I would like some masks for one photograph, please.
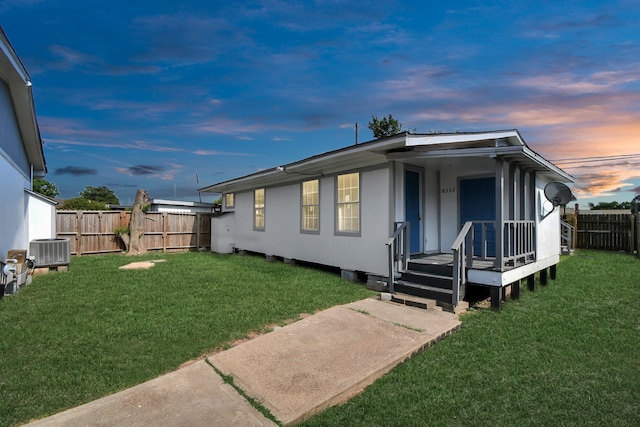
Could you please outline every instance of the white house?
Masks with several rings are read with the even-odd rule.
[[[429,134],[404,133],[351,146],[206,187],[198,191],[223,193],[223,215],[213,218],[212,222],[223,221],[224,227],[212,225],[212,238],[226,243],[218,251],[246,250],[274,256],[337,267],[349,274],[367,275],[370,280],[386,281],[390,291],[420,295],[457,304],[463,297],[466,283],[491,287],[493,304],[499,306],[503,289],[527,277],[530,283],[536,272],[541,272],[544,281],[549,267],[553,279],[560,256],[560,230],[559,211],[544,197],[544,188],[549,182],[573,183],[572,177],[530,149],[516,129],[475,133]],[[215,229],[225,236],[214,236]]]
[[[36,239],[55,238],[55,202],[31,192],[33,179],[42,178],[46,175],[46,166],[42,143],[36,116],[30,77],[0,26],[0,219],[0,260],[4,260],[9,249],[21,249],[28,250],[30,240]]]

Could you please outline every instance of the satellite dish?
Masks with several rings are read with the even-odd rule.
[[[564,184],[560,182],[550,182],[545,186],[544,190],[544,194],[547,199],[553,204],[554,208],[557,206],[561,206],[565,205],[572,200],[576,200],[570,189]]]
[[[564,184],[560,182],[550,182],[545,186],[544,190],[544,194],[546,198],[552,205],[552,209],[546,213],[544,213],[544,209],[541,205],[542,211],[543,209],[541,220],[545,218],[553,212],[557,206],[563,206],[572,200],[577,200],[569,188]]]

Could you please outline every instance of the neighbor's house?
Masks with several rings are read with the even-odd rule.
[[[491,287],[493,304],[499,306],[503,289],[527,277],[530,283],[536,272],[542,272],[544,281],[549,268],[553,279],[560,256],[560,213],[544,197],[544,187],[551,182],[573,183],[572,177],[530,149],[516,129],[477,133],[425,134],[404,133],[351,146],[209,186],[199,190],[223,194],[223,214],[212,219],[212,249],[221,252],[240,250],[337,267],[349,276],[366,274],[370,280],[386,282],[390,291],[407,293],[448,301],[455,305],[463,298],[466,283]]]
[[[13,249],[28,250],[30,240],[55,237],[55,202],[31,191],[33,179],[42,178],[46,175],[46,166],[41,139],[36,116],[30,77],[0,26],[0,219],[0,260],[4,260],[8,250]]]
[[[185,213],[210,213],[214,211],[214,203],[195,202],[189,201],[183,201],[159,199],[151,199],[149,211],[156,212]]]

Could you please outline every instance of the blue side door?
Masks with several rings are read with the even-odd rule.
[[[421,220],[420,197],[420,173],[415,171],[405,170],[405,221],[410,222],[410,253],[421,253]]]
[[[468,179],[460,180],[460,215],[461,223],[460,228],[466,221],[495,221],[496,215],[495,209],[496,205],[495,198],[495,177],[488,178]],[[496,253],[495,236],[495,230],[492,224],[486,229],[487,247],[487,256],[494,257]],[[474,224],[474,254],[481,255],[481,234],[482,232],[480,224]]]

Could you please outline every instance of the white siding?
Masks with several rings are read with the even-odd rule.
[[[437,171],[427,169],[424,172],[424,202],[423,213],[425,233],[424,238],[424,252],[438,252],[440,249],[439,233],[440,219],[440,197],[440,189],[438,173]]]
[[[536,228],[537,248],[537,259],[542,260],[546,258],[560,254],[560,208],[556,207],[554,211],[539,222]],[[553,206],[549,203],[544,195],[544,187],[549,181],[538,179],[536,181],[536,206],[537,218],[540,218],[543,214],[548,212]]]
[[[265,227],[264,231],[253,231],[253,191],[236,192],[236,203],[234,211],[233,237],[235,248],[347,269],[382,275],[387,275],[387,248],[385,244],[390,236],[389,199],[389,168],[367,171],[361,173],[361,236],[335,236],[335,176],[324,177],[320,178],[320,232],[316,234],[300,233],[301,216],[300,191],[300,182],[282,186],[266,188]]]
[[[459,231],[459,213],[458,196],[458,174],[451,171],[441,171],[440,194],[440,201],[441,199],[440,210],[441,225],[440,236],[440,248],[443,253],[451,253],[451,246],[455,240]],[[442,189],[450,189],[455,188],[456,192],[446,191]]]
[[[23,145],[12,102],[8,87],[4,81],[0,80],[0,153],[7,159],[11,159],[12,167],[19,169],[27,176],[30,172],[30,168],[26,153]]]
[[[28,231],[27,204],[24,188],[29,188],[30,183],[29,179],[13,167],[13,164],[8,161],[4,156],[0,156],[0,258],[5,259],[8,249],[28,249],[29,237]]]

